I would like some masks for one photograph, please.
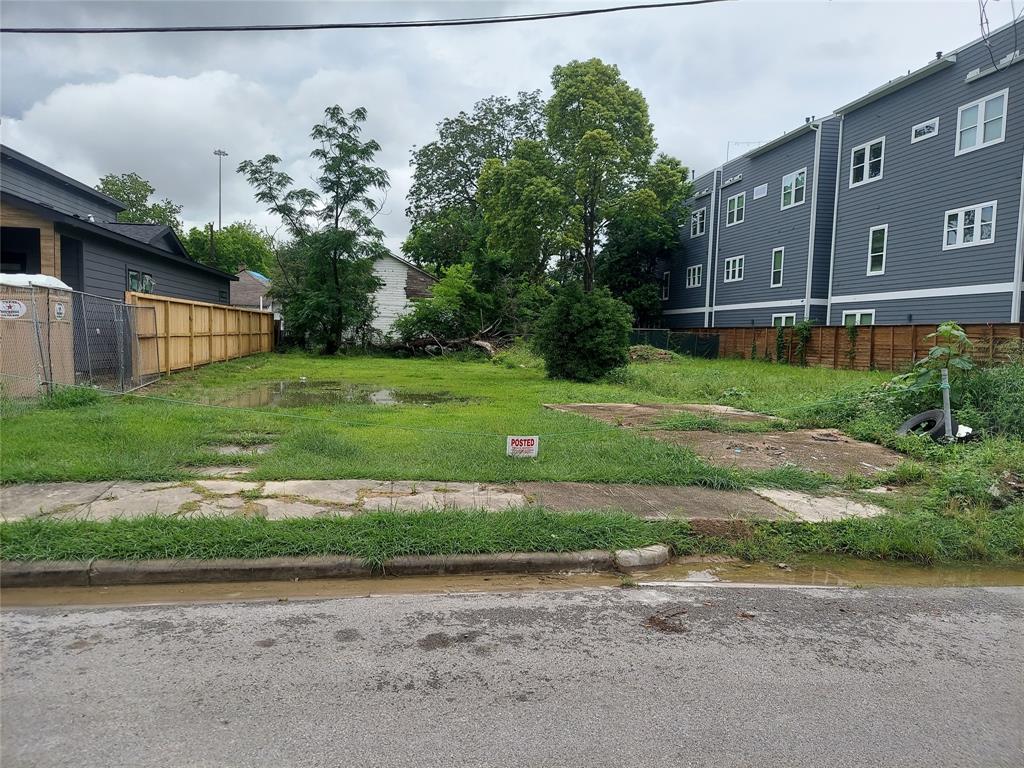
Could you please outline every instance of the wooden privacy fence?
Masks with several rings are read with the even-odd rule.
[[[141,313],[137,332],[140,350],[141,374],[164,373],[273,350],[274,322],[272,313],[135,292],[125,292],[126,304],[154,308],[155,313]]]
[[[935,341],[925,338],[936,330],[936,325],[861,325],[854,332],[844,326],[813,326],[806,350],[807,365],[864,370],[881,370],[896,371],[908,368],[927,355]],[[719,335],[719,357],[765,358],[777,359],[777,327],[730,327],[720,328],[686,329],[690,333]],[[972,355],[977,362],[995,362],[1006,358],[999,350],[1002,343],[1024,340],[1024,323],[970,324],[962,326],[974,345]],[[789,362],[797,362],[797,340],[790,326],[784,329],[783,358]]]

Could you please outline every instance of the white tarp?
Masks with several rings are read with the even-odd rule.
[[[72,291],[71,287],[55,277],[41,274],[0,274],[0,285],[5,285],[15,287],[37,287]]]

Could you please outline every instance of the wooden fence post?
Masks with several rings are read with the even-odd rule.
[[[194,344],[195,340],[194,327],[194,311],[195,305],[190,302],[188,306],[189,316],[189,363],[190,369],[194,370],[195,366],[195,357]]]
[[[168,376],[171,372],[171,347],[170,324],[170,301],[163,301],[164,315],[164,319],[165,329],[164,329],[166,360],[166,373]]]

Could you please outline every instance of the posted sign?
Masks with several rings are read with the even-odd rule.
[[[507,436],[507,456],[511,457],[528,458],[534,458],[538,456],[539,448],[539,436]]]

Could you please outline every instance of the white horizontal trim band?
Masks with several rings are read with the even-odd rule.
[[[712,307],[687,308],[664,310],[662,314],[666,315],[679,314],[689,314],[707,311],[731,311],[747,309],[754,309],[780,307],[798,307],[806,305],[803,298],[791,300],[783,300],[725,305],[719,305]],[[827,299],[812,298],[809,303],[814,306],[827,306]]]
[[[702,313],[707,311],[707,307],[699,307],[697,308],[687,308],[664,310],[661,314],[668,315],[687,314]]]
[[[901,291],[882,292],[836,296],[832,296],[832,303],[856,303],[893,300],[990,294],[1007,293],[1012,293],[1015,289],[1013,281],[1000,283],[942,287]]]

